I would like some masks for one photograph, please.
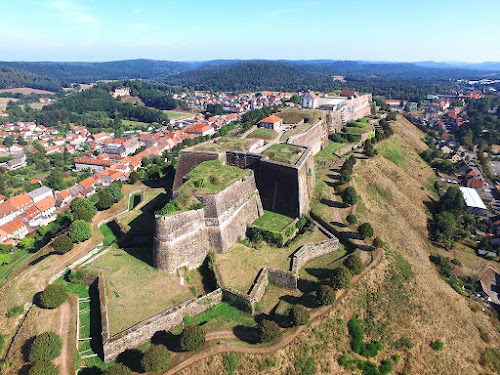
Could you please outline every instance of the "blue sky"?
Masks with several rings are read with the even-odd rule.
[[[379,1],[373,0],[255,0],[251,1],[185,0],[0,0],[0,60],[55,61],[106,61],[122,59],[143,58],[187,61],[219,59],[324,59],[390,61],[500,61],[500,39],[499,34],[500,0],[420,0],[416,1],[394,0]]]

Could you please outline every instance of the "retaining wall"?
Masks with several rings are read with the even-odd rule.
[[[311,148],[313,155],[317,154],[323,147],[326,139],[327,141],[327,132],[326,125],[324,120],[320,120],[306,128],[300,133],[289,137],[286,141],[286,143],[291,144],[298,145]]]
[[[108,362],[116,358],[119,354],[128,349],[132,349],[148,341],[158,331],[167,331],[182,323],[185,316],[195,316],[216,305],[222,302],[222,290],[220,288],[208,294],[198,298],[192,298],[174,306],[130,327],[119,333],[109,337],[109,330],[104,324],[102,329],[108,333],[103,335],[103,345],[104,361]],[[101,309],[101,317],[105,315]],[[107,315],[105,318],[107,323]],[[104,312],[106,310],[104,305]]]
[[[335,237],[318,243],[311,244],[307,244],[302,247],[294,254],[292,261],[292,272],[294,275],[298,275],[298,273],[303,266],[309,261],[320,256],[330,253],[339,249],[339,239]]]

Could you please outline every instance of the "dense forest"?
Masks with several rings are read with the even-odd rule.
[[[457,131],[457,137],[461,143],[472,149],[474,145],[482,144],[483,148],[488,145],[500,143],[500,97],[491,96],[487,96],[477,100],[470,100],[466,109],[467,114],[464,119],[466,120],[462,126]]]
[[[19,87],[28,87],[36,89],[46,90],[55,92],[60,91],[62,86],[60,81],[52,77],[42,76],[32,73],[15,69],[11,67],[0,65],[0,89]]]
[[[461,79],[497,78],[500,73],[496,71],[467,69],[453,66],[448,67],[440,65],[421,66],[413,63],[371,63],[355,61],[338,61],[326,60],[304,61],[222,60],[202,62],[182,62],[143,60],[129,60],[100,63],[12,62],[0,63],[0,87],[20,87],[24,86],[54,90],[72,83],[87,83],[100,80],[141,79],[206,90],[236,91],[281,90],[292,91],[305,90],[330,91],[347,88],[382,96],[415,101],[420,100],[427,94],[446,92],[456,87],[452,80]],[[163,98],[152,99],[155,107],[165,109],[172,107],[173,102],[162,102]],[[343,75],[347,82],[333,81],[332,75]],[[147,97],[155,96],[150,93]]]

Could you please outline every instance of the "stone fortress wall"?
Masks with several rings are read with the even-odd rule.
[[[327,128],[325,120],[321,120],[311,125],[300,133],[292,136],[287,139],[285,143],[307,147],[311,148],[313,155],[317,154],[321,149],[325,147],[328,142],[327,133]]]
[[[168,216],[157,216],[153,250],[153,258],[155,267],[173,272],[181,267],[196,268],[202,264],[211,249],[221,253],[225,251],[237,240],[238,236],[245,236],[247,226],[263,214],[262,205],[253,175],[247,177],[232,184],[224,190],[214,195],[196,196],[205,206],[201,209],[175,213]]]

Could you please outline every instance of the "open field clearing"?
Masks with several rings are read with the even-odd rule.
[[[112,335],[167,308],[204,292],[200,273],[196,271],[185,272],[185,278],[184,285],[180,286],[180,279],[177,273],[171,274],[166,271],[157,269],[152,266],[152,249],[148,248],[126,249],[127,250],[109,248],[106,253],[89,265],[89,269],[103,273],[106,281],[106,298],[110,323],[110,331]]]
[[[0,110],[1,110],[5,111],[9,102],[10,101],[12,101],[15,102],[19,100],[16,98],[6,98],[0,97]]]
[[[51,95],[56,93],[50,91],[44,90],[35,89],[31,88],[23,87],[21,88],[0,89],[0,94],[3,93],[19,93],[24,95],[28,95],[32,93],[36,94],[45,95]]]
[[[259,271],[263,267],[271,267],[289,271],[291,262],[291,255],[298,249],[305,244],[318,242],[328,239],[325,235],[316,228],[311,232],[307,232],[289,246],[286,246],[282,248],[266,245],[257,250],[238,243],[234,244],[228,251],[223,254],[217,254],[217,260],[225,283],[245,293],[250,289]],[[240,265],[245,265],[245,272],[241,272]]]

